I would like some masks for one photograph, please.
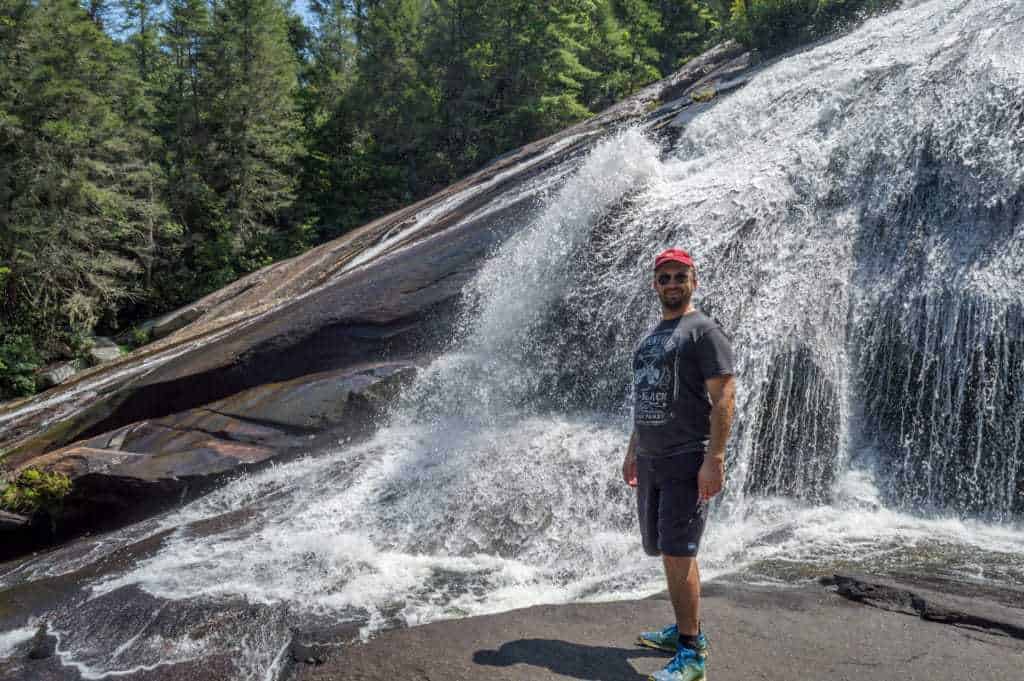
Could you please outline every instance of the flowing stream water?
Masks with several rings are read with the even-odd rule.
[[[465,291],[462,313],[448,350],[421,373],[371,440],[245,476],[178,511],[107,536],[83,549],[68,548],[0,575],[0,587],[78,569],[135,540],[172,530],[151,556],[93,583],[88,599],[51,616],[62,661],[87,678],[127,674],[230,651],[237,679],[272,679],[281,666],[290,627],[297,621],[358,622],[363,633],[541,603],[637,597],[663,589],[659,561],[643,557],[635,524],[633,496],[618,473],[630,427],[630,357],[634,343],[658,315],[649,272],[653,254],[670,244],[688,248],[698,262],[698,306],[719,320],[737,349],[739,390],[726,493],[715,502],[701,556],[704,578],[792,584],[845,568],[889,576],[904,573],[1007,587],[1024,583],[1024,108],[1024,6],[1016,0],[932,0],[868,21],[854,33],[768,65],[745,86],[696,118],[671,143],[656,140],[641,124],[602,139],[540,199],[527,225],[495,252]],[[24,646],[31,629],[0,633],[0,657]],[[134,607],[116,610],[130,591]]]

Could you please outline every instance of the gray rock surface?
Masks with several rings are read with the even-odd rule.
[[[186,326],[203,315],[203,310],[199,307],[192,304],[166,314],[155,320],[150,324],[148,329],[149,335],[153,340],[163,338]]]
[[[93,345],[88,351],[88,356],[91,362],[95,364],[101,364],[113,361],[119,359],[122,355],[121,348],[112,340],[105,337],[97,337],[93,339]]]
[[[61,362],[49,365],[42,370],[38,375],[37,382],[39,389],[44,390],[55,386],[64,383],[77,373],[78,370],[74,362]]]
[[[1024,641],[986,631],[929,622],[897,612],[861,605],[817,584],[791,588],[773,588],[714,583],[705,589],[703,620],[712,645],[707,675],[717,681],[747,681],[751,679],[798,679],[810,681],[862,681],[866,679],[912,681],[1018,681],[1024,668]],[[633,645],[638,631],[662,626],[672,619],[671,605],[663,597],[639,601],[541,606],[491,616],[477,617],[387,632],[365,643],[338,648],[316,664],[296,664],[292,678],[301,681],[382,681],[391,679],[548,681],[558,679],[583,679],[595,681],[639,681],[665,664],[669,655]]]

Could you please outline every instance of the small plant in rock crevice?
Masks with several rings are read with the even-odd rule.
[[[24,515],[32,515],[40,511],[49,516],[52,526],[62,507],[64,498],[70,493],[72,486],[70,478],[62,473],[48,472],[33,468],[29,468],[24,470],[0,492],[0,509]]]

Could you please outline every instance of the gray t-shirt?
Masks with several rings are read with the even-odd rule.
[[[730,342],[715,321],[700,312],[694,312],[675,319],[661,322],[642,339],[634,352],[634,429],[637,434],[639,454],[650,456],[702,452],[706,449],[710,433],[711,402],[704,382],[709,377],[734,374],[734,357]]]

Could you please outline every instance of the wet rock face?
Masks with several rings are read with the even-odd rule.
[[[257,387],[201,407],[156,419],[139,421],[37,457],[11,457],[17,471],[30,466],[70,476],[73,488],[54,523],[58,540],[85,531],[118,527],[164,509],[207,490],[229,475],[315,448],[318,439],[340,431],[350,438],[368,433],[374,418],[382,412],[415,375],[416,367],[403,361],[370,364]],[[39,531],[18,515],[3,523],[10,530],[0,557],[15,555],[40,541]]]
[[[793,496],[817,503],[828,501],[835,481],[835,462],[840,453],[839,429],[840,425],[839,392],[808,346],[791,346],[777,353],[767,383],[753,412],[752,425],[754,433],[751,457],[751,469],[745,481],[745,492]]]

